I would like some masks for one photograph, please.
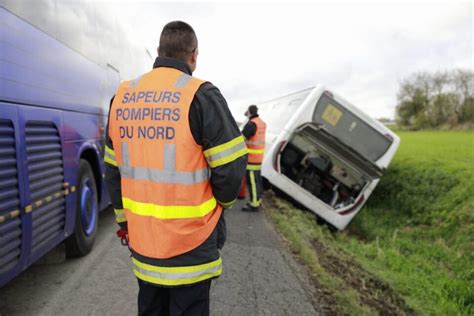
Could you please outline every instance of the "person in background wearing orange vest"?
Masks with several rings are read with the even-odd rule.
[[[198,55],[198,42],[194,31],[190,25],[180,21],[175,21],[167,24],[162,30],[157,57],[152,70],[133,80],[121,83],[112,102],[107,129],[105,153],[106,171],[105,175],[112,203],[120,229],[117,233],[130,248],[133,271],[138,280],[138,315],[209,315],[209,299],[211,280],[220,276],[222,272],[222,263],[219,251],[224,245],[226,232],[223,210],[232,206],[239,192],[247,161],[247,149],[243,138],[220,91],[210,83],[193,77]]]
[[[256,105],[250,105],[246,113],[245,114],[249,119],[242,132],[246,140],[245,141],[248,151],[248,161],[246,177],[247,181],[247,185],[250,195],[250,203],[246,205],[242,208],[242,211],[258,211],[261,204],[261,197],[263,189],[261,174],[261,166],[263,161],[265,144],[266,123],[258,116],[258,109]]]

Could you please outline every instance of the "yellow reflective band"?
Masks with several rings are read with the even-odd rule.
[[[225,143],[212,148],[208,149],[204,151],[204,156],[207,157],[221,152],[231,148],[240,143],[244,142],[244,139],[242,135],[239,136]]]
[[[76,190],[76,186],[73,186],[69,189],[62,190],[53,194],[46,196],[43,198],[34,202],[32,202],[32,204],[25,206],[25,213],[31,213],[32,211],[37,209],[44,205],[46,205],[50,203],[54,200],[59,198],[63,196],[67,196],[71,191],[71,193]],[[69,183],[64,183],[63,187],[68,188]]]
[[[199,205],[193,206],[182,206],[176,205],[170,206],[158,205],[150,203],[146,203],[138,202],[123,196],[122,200],[124,208],[129,210],[136,215],[149,216],[161,219],[173,219],[196,218],[203,217],[215,209],[217,205],[217,202],[214,197]]]
[[[134,258],[132,258],[133,266],[133,273],[140,279],[155,284],[172,286],[197,283],[198,282],[218,276],[222,274],[222,262],[221,258],[209,263],[186,267],[159,267],[146,264],[140,262]]]
[[[245,147],[237,151],[230,155],[219,159],[214,161],[208,162],[210,167],[213,168],[220,167],[218,166],[224,165],[231,162],[244,155],[247,154],[247,150]]]
[[[133,271],[136,277],[142,280],[150,283],[155,284],[170,286],[175,286],[188,284],[192,284],[219,276],[222,274],[222,268],[214,272],[203,274],[197,277],[192,278],[172,279],[166,279],[158,278],[146,275],[140,272],[135,269]]]
[[[236,200],[235,198],[233,201],[229,202],[224,202],[218,201],[218,203],[222,206],[227,209],[228,208],[230,208],[235,204]]]
[[[253,207],[259,207],[261,204],[261,199],[257,200],[256,202],[252,202],[251,200],[250,205]]]
[[[122,223],[127,222],[127,220],[124,215],[120,215],[122,216],[116,216],[116,218],[115,218],[117,223]]]
[[[250,177],[251,191],[252,195],[251,193],[252,200],[251,198],[251,206],[255,207],[259,206],[257,199],[257,191],[255,177],[253,170],[249,172]]]
[[[250,171],[250,170],[254,171],[258,171],[261,170],[261,165],[247,164],[247,168],[246,169]]]
[[[246,148],[244,139],[242,135],[241,135],[225,143],[212,148],[208,149],[204,151],[204,155],[208,163],[211,168],[215,168],[231,162],[240,157],[248,153]]]
[[[116,161],[113,160],[107,156],[104,156],[104,162],[105,162],[113,166],[117,166],[117,165]]]
[[[122,223],[127,221],[125,215],[124,210],[122,209],[114,209],[115,217],[117,223]]]
[[[208,263],[197,265],[188,266],[172,267],[161,267],[143,263],[132,257],[132,262],[139,267],[144,269],[148,271],[164,273],[171,274],[196,272],[206,270],[217,266],[222,264],[222,259],[220,258],[214,261]]]
[[[115,156],[115,151],[106,145],[105,147],[105,151],[109,154],[113,156]]]
[[[248,152],[250,154],[264,154],[264,149],[250,149],[249,147]]]

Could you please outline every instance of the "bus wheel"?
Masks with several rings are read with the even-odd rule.
[[[271,184],[266,178],[262,177],[262,182],[263,190],[266,191],[272,189],[272,185]]]
[[[81,159],[79,163],[76,197],[75,224],[73,235],[70,236],[66,241],[66,253],[68,257],[73,257],[84,256],[90,252],[94,244],[98,223],[98,212],[99,210],[97,189],[94,176],[91,168],[87,160]]]

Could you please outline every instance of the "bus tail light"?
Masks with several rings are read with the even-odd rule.
[[[333,98],[334,98],[333,94],[329,91],[325,90],[327,91],[324,91],[324,95],[325,94],[330,97]]]
[[[282,151],[287,142],[288,141],[283,141],[279,143],[277,150],[275,153],[273,160],[273,166],[274,170],[280,173],[279,163],[279,159]]]
[[[356,202],[352,207],[346,210],[339,213],[341,215],[347,215],[355,211],[357,207],[358,207],[362,204],[365,199],[364,195],[362,194]]]
[[[394,141],[393,137],[389,134],[384,134],[384,136],[388,139],[393,142]]]

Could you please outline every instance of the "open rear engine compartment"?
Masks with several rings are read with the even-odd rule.
[[[316,129],[312,126],[308,126],[295,132],[281,153],[280,160],[281,172],[296,183],[325,203],[335,209],[337,209],[354,203],[359,195],[370,179],[370,177],[366,177],[362,171],[358,169],[348,161],[344,159],[342,155],[331,149],[330,145],[321,143],[314,135]]]

